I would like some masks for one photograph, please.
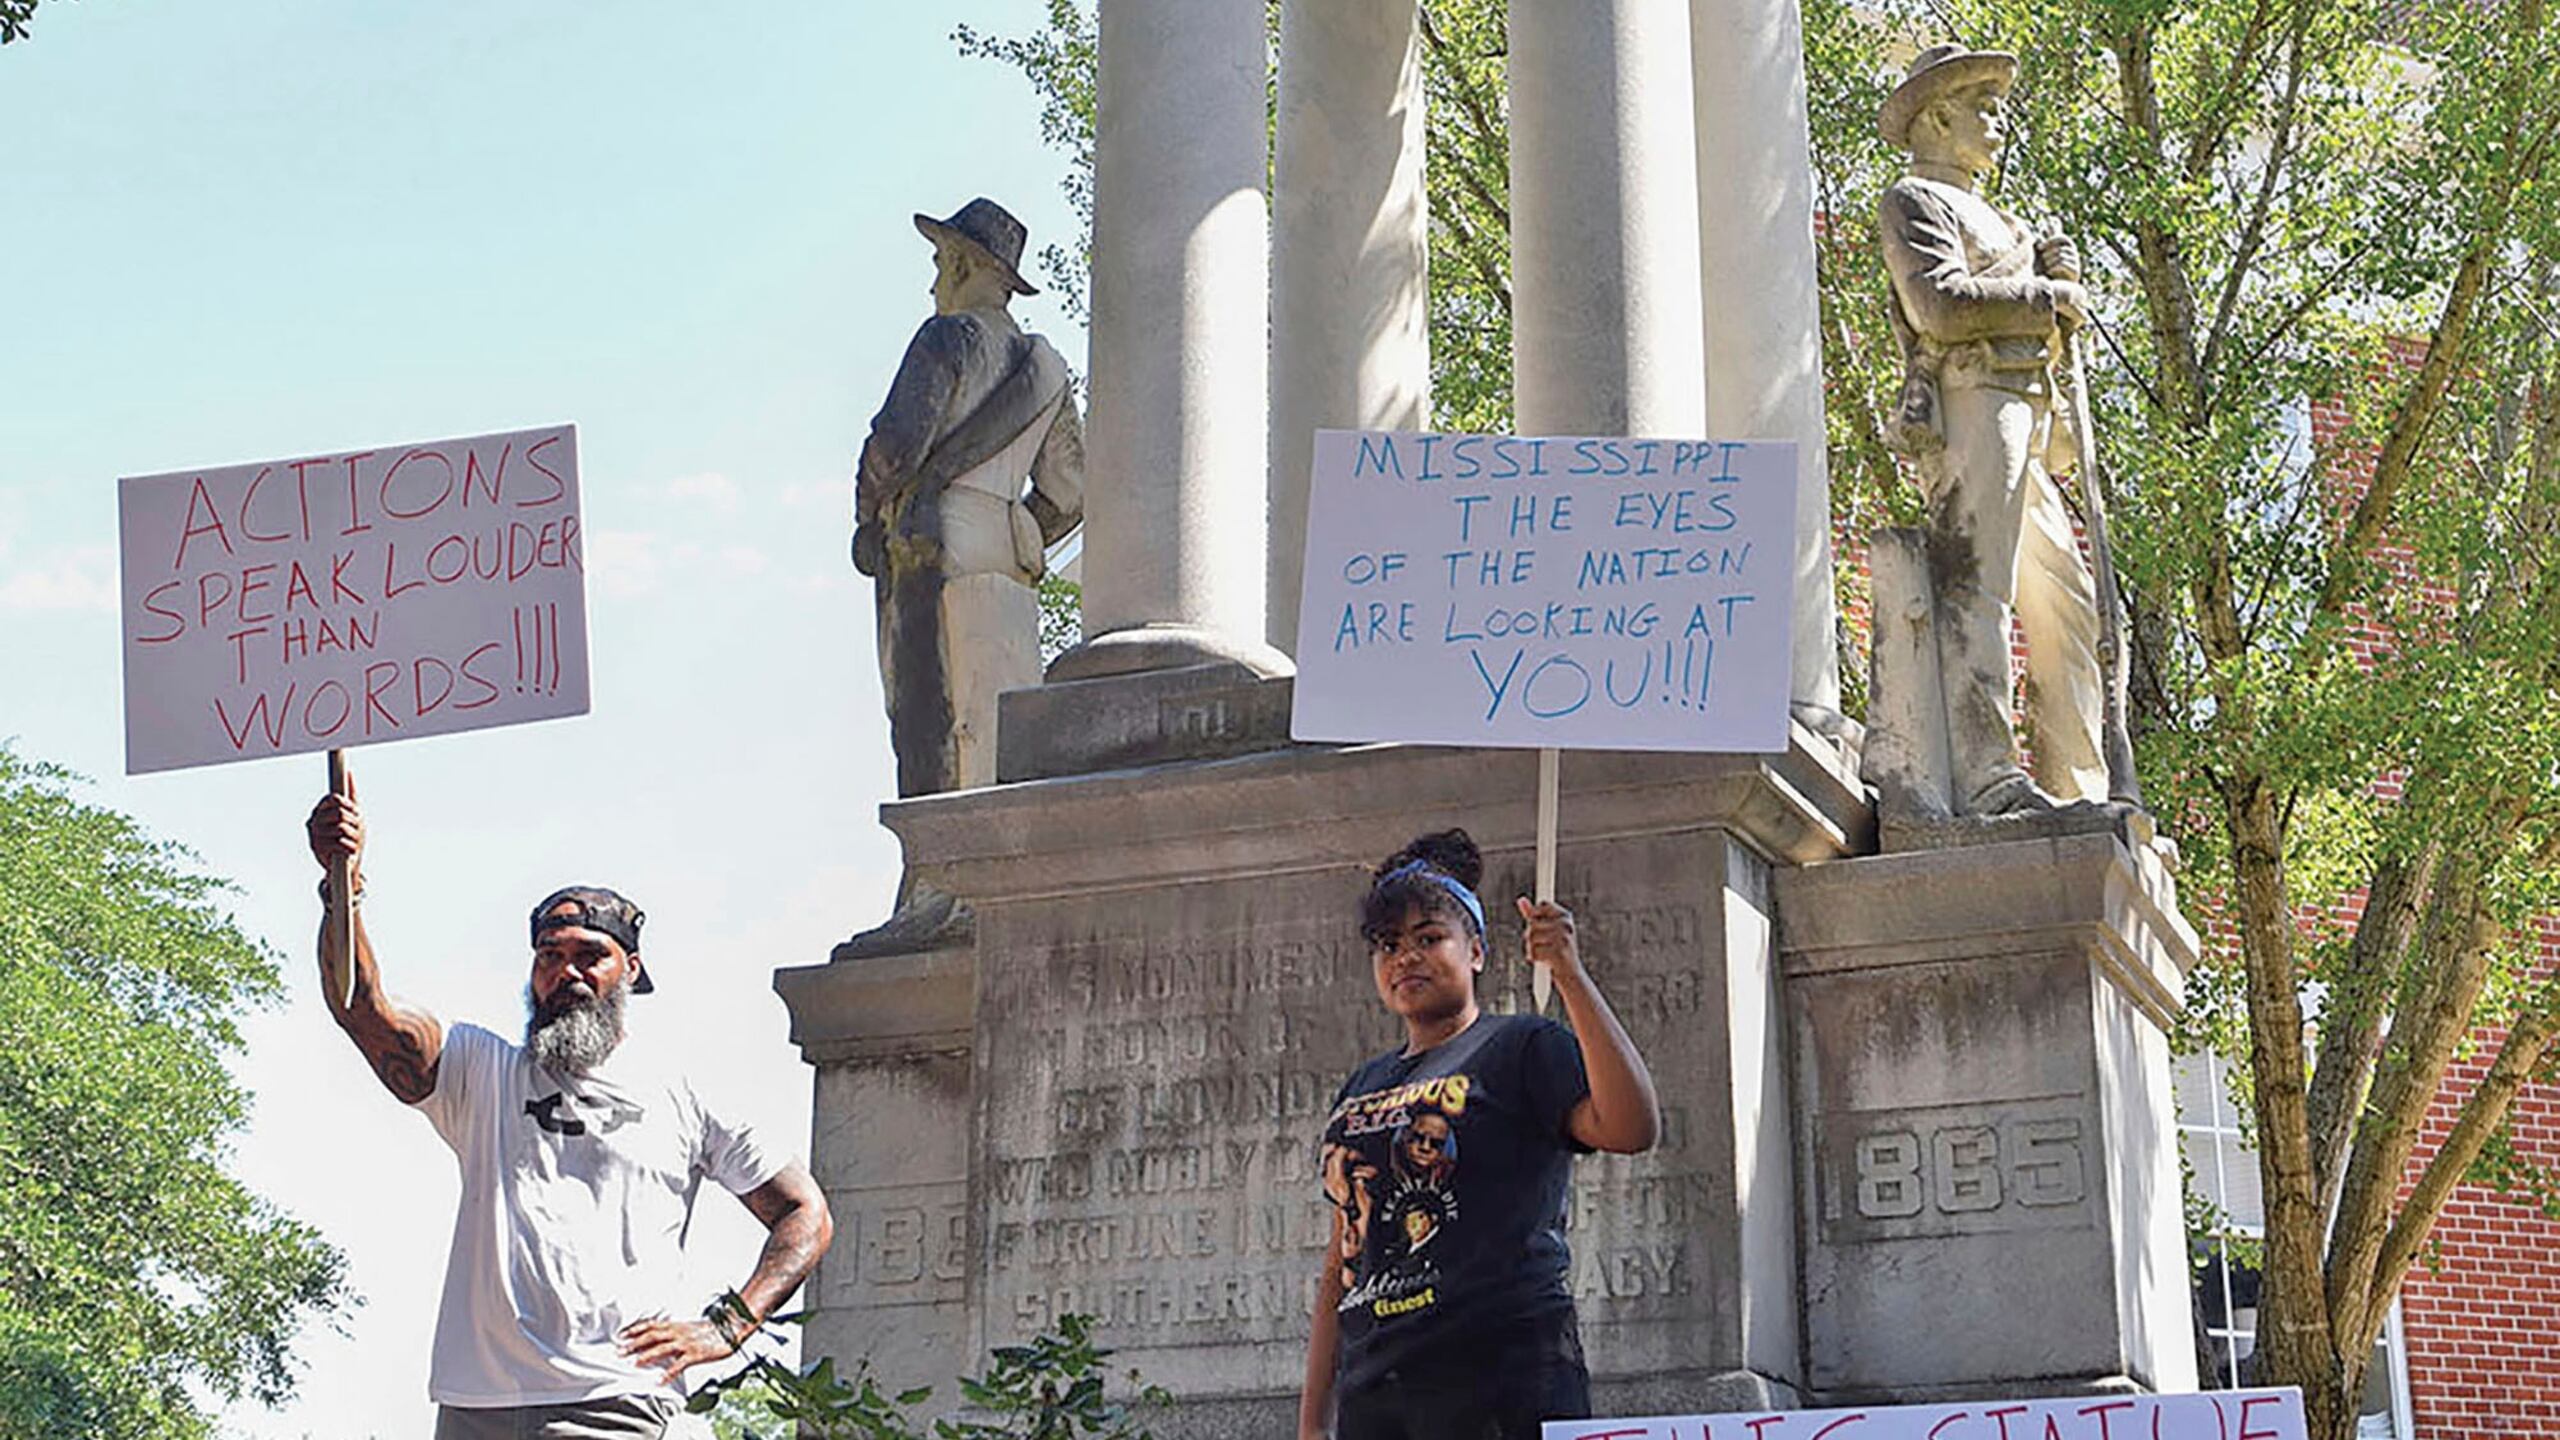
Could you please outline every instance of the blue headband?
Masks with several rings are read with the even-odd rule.
[[[1479,938],[1486,933],[1485,915],[1481,903],[1472,890],[1426,861],[1416,859],[1396,867],[1380,877],[1377,883],[1382,887],[1410,877],[1417,877],[1434,883],[1456,899],[1473,922]]]

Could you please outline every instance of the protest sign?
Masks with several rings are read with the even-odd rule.
[[[1549,1421],[1542,1426],[1542,1440],[2307,1440],[2299,1389],[2288,1388],[2147,1396],[2121,1395],[1777,1412],[1746,1412],[1701,1416]]]
[[[1315,444],[1291,734],[1302,741],[1374,740],[1487,746],[1772,752],[1786,749],[1796,460],[1791,442],[1320,431]]]
[[[308,752],[581,714],[589,708],[581,521],[574,426],[556,427],[122,479],[119,496],[128,774]]]

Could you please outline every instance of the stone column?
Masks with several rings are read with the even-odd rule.
[[[1259,0],[1100,0],[1098,78],[1084,621],[1088,639],[1051,668],[1055,680],[1239,660],[1260,673],[1285,673],[1286,660],[1262,644],[1267,287],[1265,10]]]
[[[1699,193],[1708,429],[1716,437],[1795,440],[1799,458],[1793,597],[1794,648],[1790,697],[1804,718],[1835,733],[1840,700],[1813,220],[1812,180],[1801,21],[1797,0],[1691,0],[1697,183]]]
[[[1688,13],[1661,0],[1511,0],[1509,68],[1516,424],[1521,434],[1706,435],[1698,255],[1698,220]]]
[[[1267,637],[1277,649],[1295,654],[1313,431],[1319,428],[1419,429],[1428,425],[1430,378],[1427,324],[1427,199],[1423,179],[1425,103],[1417,5],[1410,0],[1292,0],[1282,11],[1274,204]]]

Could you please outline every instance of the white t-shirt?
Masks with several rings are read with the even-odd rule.
[[[595,1074],[562,1078],[537,1067],[521,1047],[475,1024],[457,1024],[445,1032],[435,1090],[417,1106],[457,1155],[462,1184],[432,1356],[430,1396],[438,1404],[479,1407],[557,1403],[661,1390],[660,1373],[635,1367],[616,1352],[616,1332],[639,1318],[697,1316],[712,1297],[683,1291],[681,1251],[699,1182],[706,1175],[737,1195],[770,1181],[789,1157],[769,1154],[749,1128],[713,1113],[683,1076],[620,1047]]]

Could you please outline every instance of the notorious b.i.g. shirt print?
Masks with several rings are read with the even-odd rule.
[[[1325,1128],[1320,1162],[1324,1191],[1341,1216],[1342,1361],[1346,1378],[1376,1373],[1425,1350],[1568,1309],[1567,1254],[1562,1228],[1572,1146],[1566,1120],[1588,1088],[1571,1031],[1538,1016],[1484,1016],[1458,1036],[1416,1056],[1393,1050],[1365,1062],[1342,1087]]]

